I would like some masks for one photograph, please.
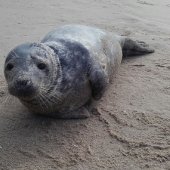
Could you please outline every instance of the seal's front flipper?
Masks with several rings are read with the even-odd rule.
[[[123,57],[130,56],[144,55],[149,53],[153,53],[154,51],[154,49],[150,48],[149,45],[148,46],[145,42],[141,41],[135,41],[131,39],[128,38],[124,38],[122,45]]]
[[[90,113],[89,112],[85,107],[82,107],[77,110],[71,112],[61,113],[56,116],[57,118],[62,119],[84,119],[90,117]]]
[[[91,71],[89,77],[89,79],[92,91],[92,96],[95,100],[99,100],[103,95],[107,86],[107,81],[106,76],[102,68],[96,68],[94,67]]]

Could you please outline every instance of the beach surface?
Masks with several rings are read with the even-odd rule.
[[[164,0],[88,0],[84,1],[78,0],[38,0],[34,1],[28,0],[0,0],[0,170],[104,170],[170,170],[170,0]],[[9,96],[7,92],[3,74],[3,66],[5,57],[12,48],[19,44],[26,42],[39,42],[44,35],[56,27],[65,24],[82,24],[94,26],[122,35],[147,42],[152,47],[155,49],[155,53],[144,56],[125,59],[122,64],[111,86],[105,95],[94,109],[90,118],[83,120],[59,120],[32,115],[21,105],[17,99]]]

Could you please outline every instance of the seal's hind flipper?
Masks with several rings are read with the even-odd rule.
[[[154,49],[150,48],[149,45],[142,41],[135,41],[131,39],[127,38],[125,38],[124,41],[122,49],[123,53],[123,57],[131,56],[144,55],[149,53],[153,53],[154,51]]]

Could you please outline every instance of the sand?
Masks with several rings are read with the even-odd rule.
[[[169,50],[170,44],[170,4],[169,0],[90,0],[83,1],[79,0],[72,0],[68,1],[64,0],[38,0],[34,1],[28,0],[0,0],[0,170],[90,170],[96,170],[100,169],[113,170],[170,170],[170,54]],[[135,39],[146,41],[157,51],[153,54],[124,60],[113,83],[110,88],[102,99],[94,109],[91,118],[84,120],[57,120],[48,118],[38,117],[31,114],[15,99],[6,94],[3,72],[4,57],[12,48],[21,43],[25,42],[40,41],[43,36],[56,26],[74,23],[96,26],[122,35],[126,35]]]

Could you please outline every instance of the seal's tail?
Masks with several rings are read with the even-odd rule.
[[[131,56],[144,55],[149,53],[153,53],[154,51],[154,49],[150,48],[149,45],[142,41],[135,41],[131,39],[127,38],[125,38],[122,44],[123,57]]]

